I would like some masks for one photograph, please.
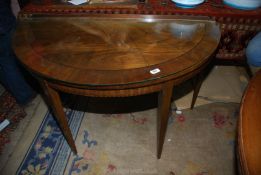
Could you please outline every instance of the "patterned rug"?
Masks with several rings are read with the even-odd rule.
[[[10,121],[10,125],[8,125],[5,129],[0,132],[0,156],[2,152],[5,145],[10,142],[10,133],[15,130],[20,120],[24,118],[26,115],[25,111],[18,105],[13,97],[6,91],[0,95],[0,122],[5,121],[3,120],[7,119]]]
[[[238,114],[239,105],[232,103],[215,103],[198,107],[193,110],[184,110],[182,114],[177,115],[173,110],[170,116],[168,127],[161,160],[156,159],[156,109],[152,109],[139,112],[118,114],[99,114],[76,111],[69,109],[65,109],[73,135],[76,140],[76,144],[78,151],[78,155],[74,155],[70,150],[54,120],[50,112],[47,113],[28,151],[16,174],[44,174],[95,175],[204,175],[232,175],[236,174],[235,158],[234,153],[237,118]]]

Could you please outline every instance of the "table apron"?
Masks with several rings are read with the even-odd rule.
[[[201,66],[197,69],[187,73],[181,76],[173,78],[174,79],[168,79],[165,81],[159,83],[155,81],[155,83],[150,82],[150,85],[144,83],[137,87],[124,88],[120,89],[117,86],[117,89],[101,89],[90,87],[85,87],[79,86],[79,87],[72,85],[73,86],[58,83],[46,80],[43,80],[47,82],[49,86],[59,91],[65,92],[66,93],[85,96],[92,97],[124,97],[137,96],[151,93],[158,92],[162,90],[164,84],[173,81],[173,85],[175,86],[191,78],[197,74],[203,69],[206,67],[209,62],[206,62],[206,64]],[[40,81],[42,81],[41,78]]]

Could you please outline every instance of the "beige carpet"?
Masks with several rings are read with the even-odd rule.
[[[208,75],[204,81],[201,87],[195,106],[198,106],[215,102],[222,102],[226,103],[230,102],[235,103],[240,103],[242,95],[246,86],[248,82],[248,77],[243,67],[225,66],[215,66]],[[188,82],[176,90],[178,94],[184,94],[178,97],[175,102],[177,107],[181,109],[186,109],[190,107],[193,91],[188,87],[192,84]]]
[[[91,113],[86,113],[76,140],[77,147],[80,151],[79,154],[83,159],[75,162],[79,168],[89,165],[86,171],[82,170],[81,173],[71,173],[74,174],[102,175],[109,174],[115,174],[123,175],[127,174],[136,175],[168,175],[172,173],[178,175],[235,175],[234,166],[235,162],[234,151],[235,130],[237,121],[237,114],[238,104],[218,104],[214,103],[209,105],[201,106],[193,110],[185,110],[182,115],[172,115],[172,122],[170,119],[162,155],[160,161],[156,157],[156,109],[129,114],[111,115],[99,115]],[[97,141],[97,144],[89,147],[81,142],[84,140],[84,131],[88,131],[89,135],[88,139]],[[72,165],[72,162],[75,157],[71,155],[68,165]],[[68,166],[65,174],[69,174],[70,166]]]
[[[239,105],[232,103],[213,103],[198,107],[193,110],[184,110],[183,114],[177,115],[174,110],[171,114],[162,155],[159,161],[156,156],[156,109],[147,110],[140,112],[117,114],[105,114],[85,113],[76,140],[76,144],[78,151],[78,157],[70,153],[69,160],[65,159],[56,160],[56,166],[66,164],[65,170],[57,174],[84,175],[162,175],[235,175],[235,139],[238,111]],[[14,152],[5,167],[0,171],[4,174],[14,174],[23,158],[22,152],[26,151],[29,146],[27,138],[33,135],[29,133],[25,133],[25,137],[20,141],[24,144],[15,149],[20,149]],[[39,163],[34,164],[34,158],[29,158],[30,165],[22,171],[25,174],[55,174],[46,171],[48,166],[53,166],[47,162],[40,164]],[[40,151],[37,158],[52,157],[51,155],[53,148],[47,146],[40,149],[45,151]],[[53,131],[57,129],[48,127],[44,130],[45,140],[50,135],[49,130]],[[30,131],[32,132],[38,126],[31,126]],[[41,145],[36,144],[32,149],[38,149]]]

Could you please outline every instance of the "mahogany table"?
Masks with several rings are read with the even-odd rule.
[[[95,97],[123,97],[134,96],[156,92],[159,92],[158,107],[157,157],[160,158],[164,141],[166,131],[173,86],[178,84],[192,77],[200,72],[209,62],[211,56],[217,48],[220,37],[220,31],[218,25],[213,21],[205,19],[191,19],[179,18],[174,16],[130,15],[90,15],[82,17],[46,17],[20,18],[13,43],[16,54],[23,65],[40,80],[55,116],[65,137],[73,152],[77,153],[76,147],[69,128],[59,95],[58,91],[74,94]]]

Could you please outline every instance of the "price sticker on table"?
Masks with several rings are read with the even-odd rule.
[[[158,68],[150,70],[151,75],[152,74],[156,74],[160,72],[160,70],[161,69]]]

